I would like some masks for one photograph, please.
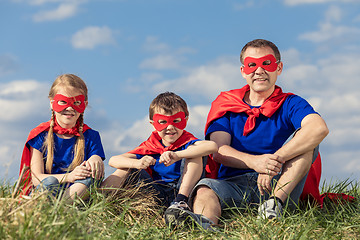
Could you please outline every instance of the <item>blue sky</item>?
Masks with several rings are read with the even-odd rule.
[[[307,99],[324,118],[330,129],[330,134],[322,143],[320,148],[323,160],[323,179],[327,182],[348,179],[358,181],[360,177],[360,86],[359,82],[360,32],[360,0],[247,0],[241,1],[225,0],[221,1],[207,0],[190,1],[184,0],[0,0],[0,27],[1,31],[0,50],[0,166],[0,179],[13,182],[18,174],[19,162],[23,146],[29,131],[40,123],[50,119],[50,111],[47,96],[51,83],[60,74],[73,72],[85,80],[89,89],[89,106],[85,113],[85,122],[100,132],[107,157],[106,164],[111,155],[123,153],[133,148],[148,137],[152,129],[147,119],[148,105],[157,94],[164,91],[174,91],[186,100],[190,108],[189,130],[202,139],[205,120],[212,100],[222,91],[241,87],[246,83],[240,73],[239,53],[244,44],[256,38],[265,38],[277,44],[282,54],[284,70],[277,83],[287,92],[293,92]],[[114,170],[107,166],[107,175]]]

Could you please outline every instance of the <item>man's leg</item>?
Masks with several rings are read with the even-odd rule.
[[[286,162],[283,167],[281,175],[275,187],[274,192],[274,196],[280,198],[284,204],[288,197],[299,183],[307,174],[311,166],[313,158],[313,151],[310,151]],[[297,186],[299,187],[299,191],[292,195],[290,201],[294,201],[296,205],[297,204],[304,185],[305,181],[303,181],[302,186]]]
[[[218,197],[214,191],[208,187],[206,186],[199,186],[196,192],[196,194],[193,203],[193,210],[195,214],[200,214],[204,216],[205,216],[211,220],[216,224],[218,224],[218,220],[221,215],[221,205]]]

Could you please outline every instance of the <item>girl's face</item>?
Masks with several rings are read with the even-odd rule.
[[[73,107],[70,106],[59,112],[54,111],[57,122],[61,127],[68,129],[72,128],[75,126],[78,119],[80,115],[80,113],[76,111]],[[56,93],[56,94],[60,94],[71,98],[71,97],[75,97],[84,94],[80,91],[72,87],[60,87]],[[52,99],[51,98],[50,103],[51,108],[53,111],[53,106],[54,100]],[[60,100],[57,104],[62,104]],[[87,105],[87,101],[85,101],[85,105]],[[76,102],[73,104],[77,104]]]

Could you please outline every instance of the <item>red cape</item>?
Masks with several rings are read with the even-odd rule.
[[[225,112],[236,112],[234,113],[244,112],[244,105],[243,98],[246,91],[249,91],[249,86],[247,85],[242,88],[233,90],[227,92],[223,92],[213,101],[207,120],[205,127],[205,135],[208,128],[213,121],[221,117],[227,113]],[[322,204],[322,199],[320,195],[319,189],[319,185],[321,176],[321,158],[319,154],[315,161],[312,165],[309,171],[304,188],[300,198],[303,199],[310,199],[317,202],[317,203]],[[270,115],[264,115],[269,117],[279,108],[280,108],[287,97],[293,93],[283,93],[280,87],[276,86],[274,93],[265,101],[262,107],[267,103],[266,112]],[[212,156],[210,156],[207,163],[206,168],[206,176],[212,178],[217,178],[218,171],[220,165],[212,159]]]
[[[50,121],[42,123],[32,130],[30,132],[26,141],[23,151],[20,166],[20,175],[25,167],[24,173],[21,179],[20,180],[20,184],[23,185],[22,191],[19,195],[27,195],[30,193],[32,186],[32,182],[30,170],[31,157],[30,146],[28,143],[28,141],[34,138],[44,131],[48,131],[50,127]],[[83,128],[83,132],[91,128],[85,124],[84,124]]]
[[[161,138],[158,134],[157,131],[153,131],[149,138],[138,146],[138,147],[128,152],[128,153],[146,155],[161,154],[166,151],[171,151],[175,150],[179,148],[187,143],[192,140],[196,140],[199,139],[195,137],[190,133],[184,130],[182,135],[171,145],[165,148],[161,142]],[[152,175],[152,171],[149,167],[146,171],[151,175]]]

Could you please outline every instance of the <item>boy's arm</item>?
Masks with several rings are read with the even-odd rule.
[[[156,161],[154,158],[148,155],[143,156],[141,159],[137,159],[136,155],[134,154],[129,153],[125,153],[120,155],[114,156],[109,159],[109,165],[112,167],[119,169],[127,169],[132,168],[141,169],[145,169],[149,167],[150,165],[154,165]]]
[[[159,163],[163,163],[167,166],[171,165],[173,163],[181,159],[186,158],[190,159],[204,156],[217,152],[218,148],[217,144],[213,141],[205,140],[201,141],[197,141],[186,149],[174,152],[170,151],[164,152],[160,157]]]

